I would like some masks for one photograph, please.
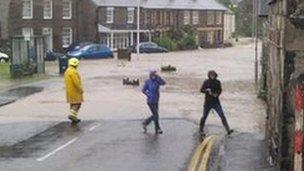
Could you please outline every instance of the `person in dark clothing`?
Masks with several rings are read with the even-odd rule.
[[[155,127],[155,133],[158,134],[162,134],[163,132],[160,127],[159,120],[159,103],[160,91],[159,93],[160,86],[164,86],[166,83],[159,75],[158,77],[156,70],[152,70],[150,73],[150,78],[147,80],[146,81],[143,87],[142,91],[147,97],[147,103],[152,113],[152,116],[148,118],[142,123],[144,131],[146,132],[147,130],[147,126],[153,121],[154,121]]]
[[[201,119],[200,124],[200,133],[203,137],[205,135],[204,133],[204,129],[205,123],[211,109],[214,109],[218,114],[219,115],[226,130],[228,135],[230,135],[233,131],[229,126],[221,105],[219,97],[221,95],[222,91],[221,83],[217,78],[218,76],[216,72],[212,70],[208,72],[208,79],[204,81],[200,91],[205,94],[205,100],[203,116]]]

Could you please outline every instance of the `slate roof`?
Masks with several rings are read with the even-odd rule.
[[[227,8],[219,3],[215,0],[141,0],[141,7],[148,9],[191,9],[196,10],[194,9],[201,10],[227,10]],[[124,7],[136,7],[137,5],[137,0],[92,0],[97,6],[101,6]]]

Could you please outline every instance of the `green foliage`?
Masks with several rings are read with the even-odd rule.
[[[217,1],[224,5],[228,8],[235,13],[236,19],[236,32],[235,36],[237,37],[237,35],[243,36],[246,37],[251,37],[252,35],[253,27],[252,22],[253,24],[253,4],[252,0],[242,0],[237,6],[232,4],[230,0],[219,0]],[[258,34],[261,35],[262,31],[262,23],[259,19],[258,26]]]
[[[163,46],[169,50],[169,51],[180,50],[194,49],[197,48],[196,40],[195,38],[197,34],[196,30],[192,27],[190,26],[185,26],[181,28],[171,28],[160,38],[155,41],[160,45]]]
[[[26,62],[28,63],[21,64],[11,65],[10,67],[10,71],[12,78],[20,78],[26,76],[30,76],[34,74],[36,70],[36,66],[32,63],[30,62]]]
[[[197,47],[195,37],[191,35],[188,35],[184,37],[178,42],[178,49],[183,50],[192,49],[196,49]]]
[[[174,51],[177,50],[177,43],[173,40],[171,39],[167,36],[163,37],[162,37],[156,40],[156,43],[161,46],[164,47],[170,51]]]
[[[0,78],[8,78],[9,76],[9,64],[7,63],[0,63]]]

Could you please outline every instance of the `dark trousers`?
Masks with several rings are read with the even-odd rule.
[[[152,113],[152,116],[145,120],[144,123],[145,125],[149,125],[152,121],[154,121],[155,127],[155,129],[160,129],[159,120],[159,110],[158,103],[154,104],[148,104],[149,107]]]
[[[205,123],[211,109],[214,109],[218,114],[221,119],[224,126],[227,132],[231,129],[230,128],[228,124],[227,120],[224,114],[222,107],[220,103],[207,103],[204,105],[204,109],[203,116],[201,119],[200,124],[200,131],[203,131],[204,129]]]

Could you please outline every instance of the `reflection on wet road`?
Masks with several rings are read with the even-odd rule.
[[[155,135],[151,126],[150,132],[143,134],[140,125],[140,121],[111,121],[83,122],[77,127],[70,126],[69,123],[60,123],[51,128],[28,139],[10,146],[4,146],[0,147],[0,170],[51,170],[49,171],[58,170],[103,170],[107,171],[124,170],[140,171],[145,170],[161,170],[168,171],[185,170],[198,141],[196,134],[197,126],[190,122],[176,119],[164,120],[161,123],[165,132],[164,135]]]

